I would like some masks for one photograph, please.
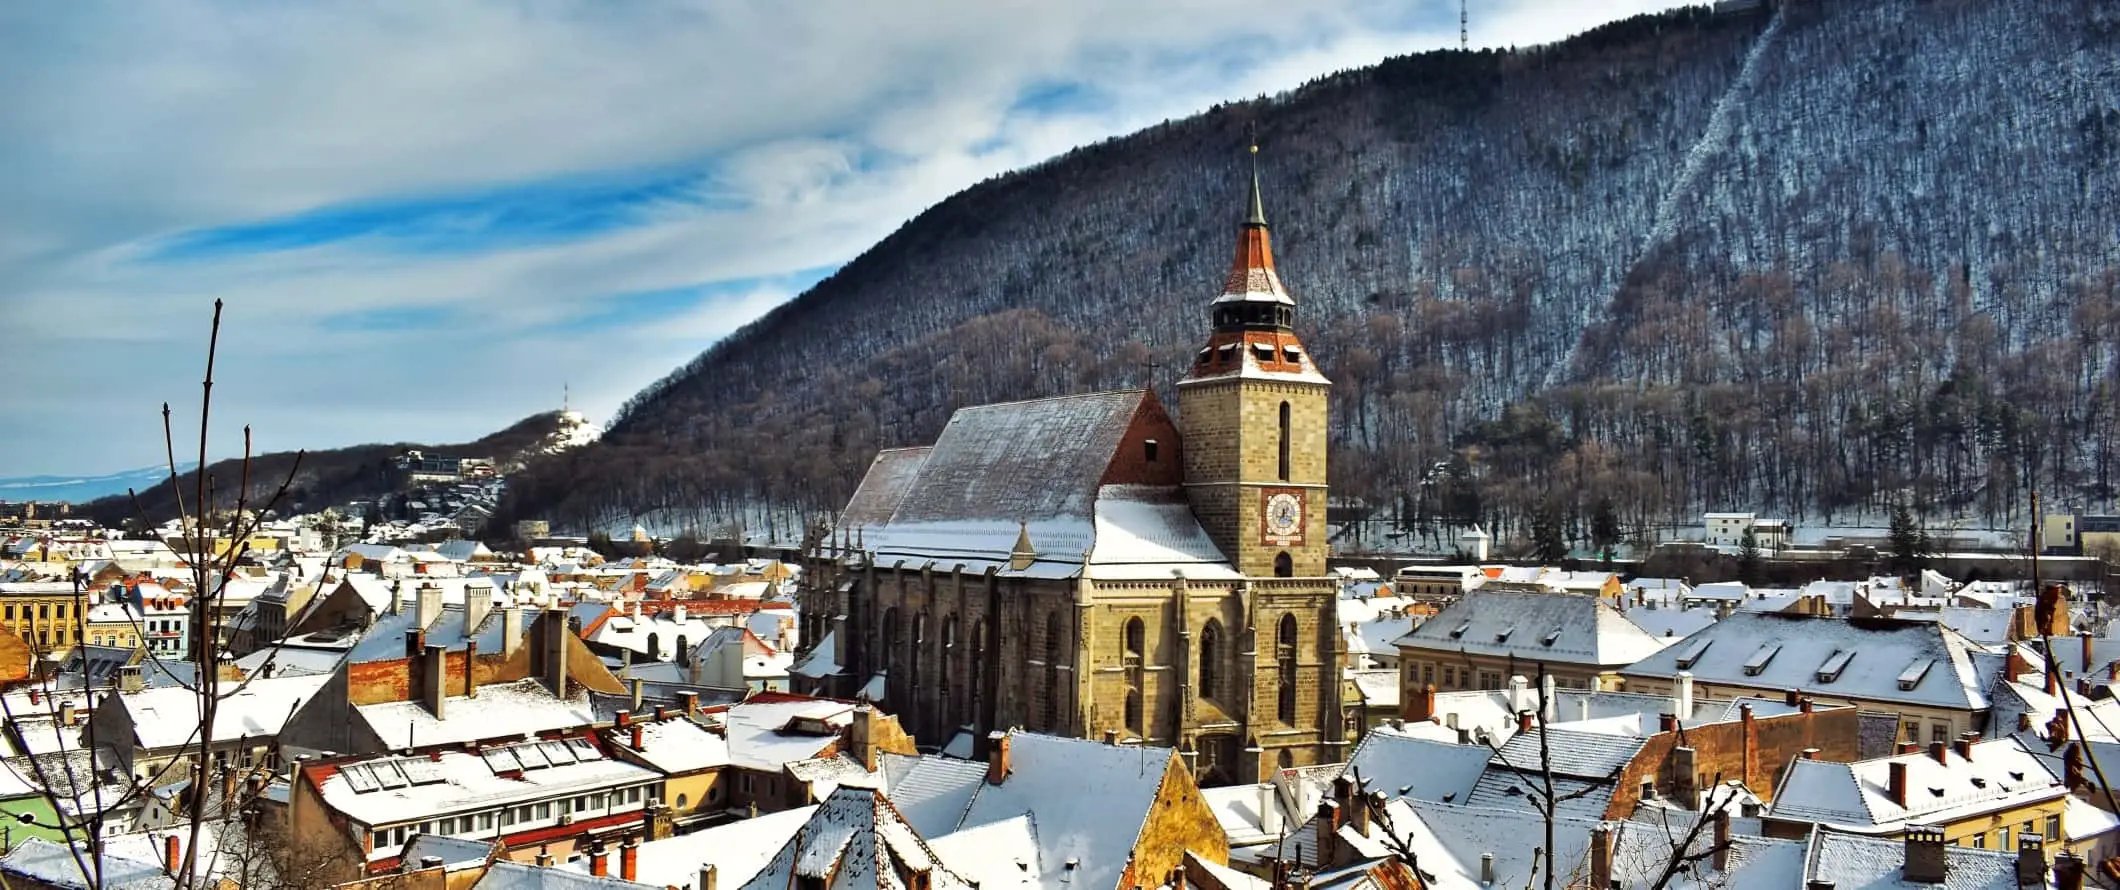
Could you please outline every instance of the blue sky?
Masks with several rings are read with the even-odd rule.
[[[234,452],[247,422],[263,450],[387,441],[464,441],[558,404],[563,386],[599,422],[631,393],[824,276],[924,208],[986,177],[1223,101],[1283,91],[1319,75],[1457,42],[1457,3],[1420,0],[1201,0],[1072,2],[766,0],[585,4],[556,0],[276,4],[214,0],[0,5],[0,175],[0,381],[0,476],[104,473],[160,460],[159,405],[193,410],[211,301],[227,301],[217,400],[217,457]],[[1661,0],[1471,0],[1474,44],[1527,46],[1670,3]]]

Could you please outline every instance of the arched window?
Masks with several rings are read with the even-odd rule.
[[[646,652],[647,656],[650,660],[660,660],[660,640],[659,635],[652,633],[648,635]]]
[[[1284,748],[1280,750],[1277,758],[1278,764],[1281,769],[1288,769],[1293,767],[1294,763],[1292,750]]]
[[[956,656],[954,651],[957,643],[958,619],[954,612],[946,614],[943,623],[943,635],[940,667],[937,673],[938,683],[941,699],[941,711],[944,719],[950,721],[955,719],[951,694],[953,671],[952,666]]]
[[[1277,634],[1276,653],[1278,681],[1278,719],[1285,724],[1293,724],[1296,720],[1297,705],[1296,688],[1296,656],[1297,622],[1292,613],[1284,613]]]
[[[1279,406],[1278,439],[1278,478],[1282,481],[1290,481],[1291,475],[1291,404],[1284,400]]]
[[[1220,694],[1219,685],[1220,666],[1222,659],[1222,630],[1218,620],[1210,619],[1204,626],[1200,636],[1198,679],[1197,685],[1199,694],[1202,698],[1218,698]]]
[[[1274,560],[1274,577],[1293,577],[1292,559],[1289,553],[1284,551],[1277,554]]]
[[[915,613],[907,689],[919,690],[922,676],[922,656],[926,641],[927,623],[927,613],[923,610]]]
[[[1125,625],[1124,636],[1124,654],[1134,656],[1137,660],[1144,655],[1145,645],[1145,627],[1143,621],[1137,617],[1129,619]]]
[[[1129,689],[1126,696],[1124,717],[1126,729],[1137,736],[1145,735],[1142,730],[1142,697],[1139,690]]]
[[[898,610],[895,606],[885,609],[881,623],[882,631],[882,648],[881,657],[874,660],[875,665],[886,675],[884,697],[888,699],[890,690],[894,684],[888,677],[890,670],[900,659],[902,650],[902,641]]]
[[[681,665],[690,667],[691,653],[689,649],[687,635],[681,634],[676,637],[676,645],[673,654],[675,660]]]
[[[1063,728],[1061,721],[1062,708],[1059,669],[1063,659],[1063,648],[1066,634],[1064,620],[1059,612],[1053,612],[1047,622],[1045,646],[1045,686],[1043,723],[1046,731],[1059,733]]]

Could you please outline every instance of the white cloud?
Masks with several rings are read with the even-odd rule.
[[[16,4],[0,10],[1,82],[0,128],[0,168],[0,309],[12,323],[0,378],[42,380],[34,393],[10,394],[0,473],[77,472],[137,465],[160,457],[154,406],[193,391],[208,303],[219,296],[231,304],[222,417],[255,418],[267,447],[324,446],[374,440],[469,438],[553,403],[566,379],[588,411],[606,413],[633,391],[791,294],[762,285],[626,329],[571,336],[558,332],[627,295],[778,276],[845,261],[919,210],[984,177],[1156,121],[1456,39],[1455,3],[1324,0],[1298,10],[1265,0],[1087,0],[1071,4],[933,0],[916,7],[854,0],[710,0],[653,6],[498,0],[443,3],[258,5],[227,0],[170,0],[122,4]],[[446,250],[413,249],[389,239],[340,239],[295,249],[148,262],[175,235],[355,203],[404,200],[583,177],[644,176],[676,177],[669,193],[635,207],[638,223],[574,236]],[[1650,0],[1482,0],[1474,11],[1474,40],[1501,45],[1550,41],[1602,21],[1672,4]],[[1044,108],[1024,96],[1052,84],[1077,84],[1089,101]],[[372,324],[380,312],[448,319],[446,328]],[[474,230],[493,221],[473,210],[450,222]]]

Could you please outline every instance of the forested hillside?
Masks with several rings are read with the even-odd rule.
[[[2111,499],[2120,439],[2115,349],[2120,332],[2120,7],[2098,0],[1793,0],[1768,10],[1716,17],[1699,8],[1616,23],[1554,46],[1510,52],[1429,52],[1330,77],[1281,97],[1218,107],[978,185],[932,208],[819,285],[636,396],[599,446],[556,456],[511,481],[510,513],[581,525],[640,515],[709,526],[743,505],[836,509],[880,446],[930,442],[954,408],[985,402],[1144,383],[1171,400],[1176,371],[1201,339],[1241,213],[1245,135],[1256,124],[1281,270],[1302,304],[1298,327],[1335,382],[1332,472],[1336,490],[1423,524],[1480,518],[1513,532],[1540,515],[1584,531],[1598,512],[1630,525],[1717,508],[1758,508],[1810,521],[1910,502],[1935,515],[2005,516],[2031,487],[2094,508]]]

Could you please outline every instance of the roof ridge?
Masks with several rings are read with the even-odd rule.
[[[1148,393],[1149,389],[1140,387],[1131,387],[1115,389],[1090,391],[1081,393],[1061,394],[998,402],[993,402],[961,407],[952,412],[953,417],[959,413],[984,409],[1015,406],[1043,402]]]

